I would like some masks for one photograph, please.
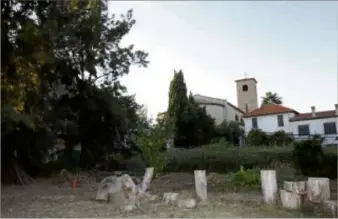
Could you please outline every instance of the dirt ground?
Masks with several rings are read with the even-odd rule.
[[[147,203],[142,204],[142,208],[129,213],[124,213],[107,203],[100,203],[93,200],[100,179],[95,178],[87,178],[77,190],[75,194],[68,185],[60,186],[56,179],[40,180],[34,185],[22,186],[2,186],[1,203],[2,210],[1,217],[98,217],[150,217],[154,218],[159,217],[173,217],[177,218],[182,217],[210,217],[214,218],[223,217],[291,217],[330,217],[316,208],[309,208],[298,211],[290,211],[284,210],[279,207],[266,206],[262,202],[262,196],[260,191],[245,191],[240,192],[225,188],[227,184],[220,190],[220,181],[226,181],[226,177],[221,179],[216,177],[212,177],[208,180],[209,186],[208,197],[210,202],[202,204],[198,204],[196,208],[192,209],[181,209],[177,207],[163,204],[160,199],[163,192],[179,192],[181,197],[194,198],[194,190],[193,175],[181,173],[173,173],[161,176],[152,181],[149,193],[160,196],[157,200]]]

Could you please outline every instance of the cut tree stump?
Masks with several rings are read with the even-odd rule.
[[[263,193],[264,202],[268,204],[276,204],[277,202],[277,188],[276,171],[274,170],[261,170],[260,174],[261,180],[262,193]]]
[[[163,200],[165,204],[171,204],[175,205],[177,202],[179,194],[177,193],[164,193],[163,196]]]
[[[307,182],[305,181],[284,181],[284,187],[283,185],[284,190],[298,194],[306,194],[307,190]]]
[[[206,171],[204,170],[195,170],[194,173],[195,185],[195,189],[197,197],[202,201],[207,201],[207,184]]]
[[[308,178],[307,187],[307,196],[309,201],[315,203],[320,203],[330,199],[330,182],[329,178],[315,177],[310,177]]]
[[[302,204],[302,198],[303,200],[302,194],[299,194],[288,191],[281,189],[280,192],[280,196],[283,208],[290,209],[288,210],[293,210],[300,209]]]
[[[148,169],[147,167],[141,184],[141,188],[143,192],[146,192],[150,185],[150,183],[152,179],[154,172],[154,168],[152,167],[148,167]]]
[[[326,210],[330,213],[331,213],[334,218],[337,218],[338,216],[338,205],[337,200],[326,200],[328,201],[324,201],[323,205],[324,204],[325,211]]]

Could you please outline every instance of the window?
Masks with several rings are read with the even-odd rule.
[[[247,85],[243,85],[242,87],[242,91],[248,91],[248,86]]]
[[[257,129],[258,128],[257,119],[258,118],[252,118],[252,127],[253,129]]]
[[[235,115],[235,121],[238,122],[239,118],[238,119],[238,115]]]
[[[301,136],[306,136],[310,135],[309,126],[310,125],[299,125],[298,128],[298,135]]]
[[[283,127],[284,126],[284,122],[283,115],[278,115],[277,117],[278,127]]]
[[[337,132],[336,123],[334,122],[330,122],[322,124],[324,125],[324,134],[337,134]]]

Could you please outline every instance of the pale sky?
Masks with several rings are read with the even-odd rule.
[[[337,55],[338,1],[284,1],[240,1],[236,2],[224,1],[188,1],[184,2],[154,1],[149,2],[141,1],[110,1],[109,9],[111,13],[124,13],[129,9],[133,9],[136,23],[128,36],[124,39],[123,43],[136,45],[135,47],[149,52],[149,68],[132,68],[130,74],[120,81],[127,86],[129,94],[136,94],[137,101],[146,106],[150,115],[154,117],[167,109],[169,83],[173,76],[173,69],[183,69],[188,90],[194,93],[219,98],[225,99],[237,106],[236,86],[235,80],[243,78],[246,71],[249,77],[255,77],[258,82],[258,100],[267,91],[277,92],[283,99],[283,105],[294,109],[300,112],[308,112],[313,104],[317,110],[334,110],[334,104],[338,102],[337,85],[338,81],[337,72]]]

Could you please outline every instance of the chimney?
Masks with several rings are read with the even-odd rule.
[[[316,106],[311,106],[312,116],[312,117],[316,116],[315,107]]]
[[[338,104],[335,104],[335,113],[338,117]]]

